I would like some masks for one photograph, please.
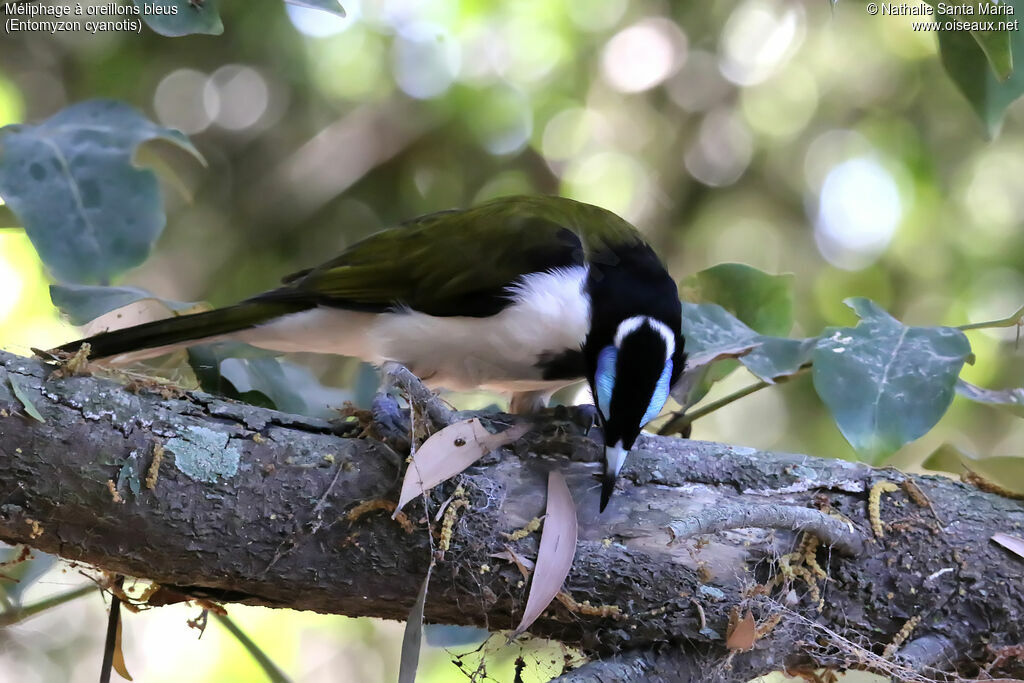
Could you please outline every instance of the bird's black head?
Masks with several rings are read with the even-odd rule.
[[[592,309],[591,329],[583,348],[588,378],[603,427],[605,443],[605,465],[600,510],[604,510],[614,488],[615,481],[627,454],[633,446],[643,426],[659,414],[668,398],[671,387],[681,376],[685,359],[679,303],[676,286],[648,246],[644,245],[624,253],[619,252],[614,262],[603,266],[592,266],[588,284]]]

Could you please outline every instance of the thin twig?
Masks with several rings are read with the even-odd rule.
[[[435,429],[443,428],[452,422],[453,411],[436,395],[426,387],[418,377],[402,364],[394,362],[385,362],[382,367],[388,381],[397,385],[406,392],[410,406],[415,404],[422,408]]]
[[[115,590],[111,590],[111,601],[100,676],[99,683],[109,683],[111,674],[120,618],[120,609],[121,601],[118,596],[123,590],[124,576],[118,576],[114,583]]]
[[[812,533],[820,539],[822,543],[848,555],[858,555],[863,552],[863,537],[841,520],[814,509],[799,506],[762,504],[745,506],[718,506],[704,510],[698,515],[671,522],[667,527],[673,538],[673,542],[699,535],[740,528],[766,528],[787,529]]]
[[[61,605],[95,591],[96,586],[89,584],[44,599],[26,606],[14,608],[0,613],[0,627],[6,627],[20,622],[48,609]]]
[[[696,410],[688,412],[680,411],[672,413],[671,419],[658,430],[658,435],[669,435],[682,432],[686,427],[696,420],[709,414],[733,402],[767,387],[780,384],[806,372],[811,366],[807,363],[792,374],[780,377],[772,383],[761,380],[710,403]]]
[[[1006,318],[962,325],[957,328],[962,331],[990,328],[997,328],[1019,326],[1024,322],[1024,305],[1014,313]]]
[[[214,617],[238,640],[259,665],[272,683],[290,683],[290,679],[263,651],[260,647],[231,620],[228,616],[214,612]]]

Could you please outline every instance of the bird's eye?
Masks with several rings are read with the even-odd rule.
[[[608,417],[616,376],[616,364],[618,351],[615,346],[607,346],[599,353],[595,377],[597,407],[603,416]]]
[[[670,385],[673,366],[672,360],[668,359],[666,364],[658,380],[647,409],[641,421],[641,425],[646,424],[658,416],[665,404],[669,395],[671,387]]]

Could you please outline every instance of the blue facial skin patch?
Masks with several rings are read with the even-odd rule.
[[[658,416],[666,402],[670,392],[670,383],[673,367],[672,359],[668,359],[666,363],[665,367],[658,381],[650,402],[640,424],[644,425]]]
[[[596,390],[597,394],[596,399],[598,407],[604,417],[608,417],[616,376],[616,366],[618,349],[610,344],[599,353],[595,377]]]

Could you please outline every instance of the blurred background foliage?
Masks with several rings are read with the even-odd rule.
[[[869,16],[858,2],[743,0],[697,3],[558,0],[345,0],[346,19],[271,1],[221,2],[224,35],[166,38],[150,33],[7,34],[0,43],[0,125],[40,120],[75,102],[100,96],[124,100],[164,126],[183,130],[210,164],[204,169],[174,150],[160,149],[168,223],[151,258],[115,284],[140,286],[167,299],[228,304],[276,284],[280,276],[319,262],[360,238],[411,216],[511,193],[558,193],[615,210],[644,230],[678,278],[726,260],[795,275],[795,336],[815,336],[824,326],[856,323],[843,298],[868,296],[909,325],[953,325],[1005,317],[1024,303],[1024,104],[1011,105],[999,139],[989,142],[984,128],[941,67],[935,34],[911,31],[912,17]],[[298,680],[392,680],[396,672],[400,625],[233,607],[236,620]],[[830,457],[854,457],[805,376],[751,396],[694,423],[694,437]],[[251,680],[259,675],[241,648],[213,623],[201,640],[184,624],[196,611],[178,606],[126,617],[125,655],[136,680]],[[23,681],[92,680],[99,665],[105,609],[91,597],[0,632],[0,669]],[[80,336],[48,301],[49,277],[22,231],[0,229],[0,345],[23,354]],[[899,452],[892,464],[913,468],[944,442],[979,455],[1023,455],[1024,422],[1010,414],[958,399],[933,432]],[[1011,328],[969,333],[977,360],[962,376],[992,389],[1024,385],[1024,359]],[[356,362],[311,356],[296,358],[326,384],[347,390],[330,398],[368,399],[374,375]],[[514,657],[526,651],[529,677],[542,681],[560,672],[562,653],[528,646],[490,653],[487,667],[496,680],[510,680]],[[33,585],[27,595],[47,596],[81,580],[73,570],[58,565]],[[422,672],[427,681],[462,677],[444,649],[433,649]],[[712,390],[709,401],[744,386],[753,379],[742,368]],[[462,407],[487,406],[496,397],[453,396]]]

